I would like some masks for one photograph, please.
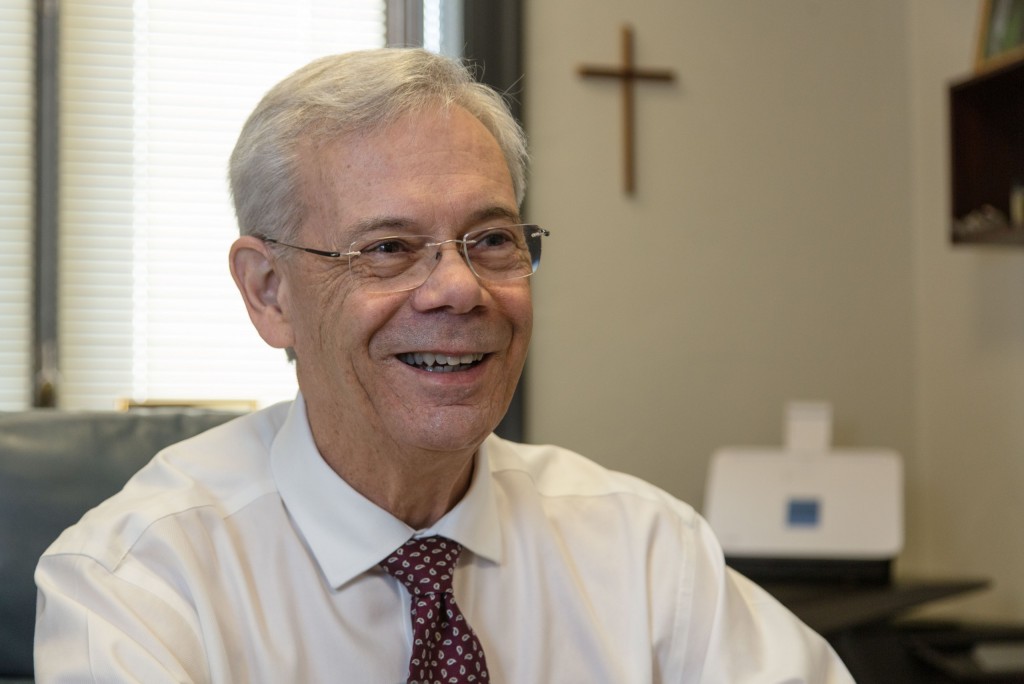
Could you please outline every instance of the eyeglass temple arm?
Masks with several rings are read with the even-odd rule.
[[[336,251],[328,251],[299,246],[287,243],[268,237],[259,237],[264,242],[274,244],[298,250],[316,255],[333,258],[338,258],[346,256],[353,256],[353,252],[344,253]]]

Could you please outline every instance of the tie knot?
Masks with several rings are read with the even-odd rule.
[[[382,568],[404,584],[413,595],[433,593],[451,592],[453,570],[462,548],[459,544],[439,535],[421,539],[411,539],[397,549],[386,559],[380,563]]]

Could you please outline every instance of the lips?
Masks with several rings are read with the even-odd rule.
[[[411,352],[397,355],[399,360],[408,365],[429,372],[435,372],[446,373],[464,371],[474,367],[481,362],[485,355],[481,353],[454,355],[430,352]]]

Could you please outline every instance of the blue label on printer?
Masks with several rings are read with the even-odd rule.
[[[802,498],[789,499],[787,513],[787,526],[792,527],[814,527],[820,524],[820,503],[818,499]]]

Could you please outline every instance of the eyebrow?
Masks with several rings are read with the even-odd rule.
[[[387,215],[364,218],[349,226],[345,233],[350,241],[358,241],[360,237],[372,232],[383,229],[408,230],[419,224],[411,218]],[[494,206],[482,209],[472,213],[463,225],[472,226],[492,220],[499,219],[516,225],[521,222],[518,211],[501,206]]]
[[[472,217],[471,223],[475,224],[495,219],[501,219],[510,221],[512,223],[517,224],[521,222],[520,216],[517,210],[510,209],[502,206],[495,206],[487,208],[475,213]]]

